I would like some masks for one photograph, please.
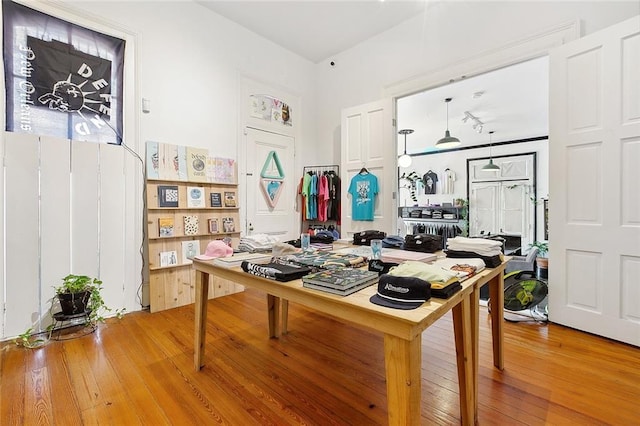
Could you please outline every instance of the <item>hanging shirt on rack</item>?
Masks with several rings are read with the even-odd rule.
[[[326,175],[322,174],[324,175],[319,176],[318,182],[318,220],[323,221],[323,222],[327,220],[327,210],[329,198],[328,181]]]
[[[339,224],[340,214],[340,189],[341,181],[339,176],[333,171],[329,171],[327,174],[329,194],[328,213],[328,220],[336,220]]]
[[[423,179],[423,181],[425,189],[425,194],[436,194],[436,184],[438,181],[438,177],[436,173],[430,170],[428,172],[424,174]]]
[[[366,173],[358,173],[351,180],[348,192],[352,197],[352,220],[369,221],[373,221],[374,217],[375,197],[378,193],[378,181],[376,176],[368,172]]]
[[[311,173],[305,173],[303,177],[302,190],[302,195],[305,201],[305,219],[311,219],[310,214],[310,193],[311,177]]]
[[[447,168],[444,173],[443,187],[443,191],[441,191],[445,194],[453,194],[454,192],[454,182],[456,179],[455,171],[454,173],[451,169]]]
[[[315,173],[311,177],[309,196],[310,196],[309,210],[309,219],[315,220],[318,216],[317,204],[318,186],[318,177]]]

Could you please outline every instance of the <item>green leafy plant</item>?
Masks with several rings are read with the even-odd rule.
[[[533,241],[535,242],[529,244],[529,247],[534,248],[534,247],[538,249],[537,257],[538,256],[539,257],[546,258],[548,253],[548,242],[542,241],[544,242],[538,241]]]
[[[459,209],[459,217],[461,221],[462,233],[463,236],[468,236],[468,218],[469,210],[468,208],[469,204],[468,199],[459,198],[454,200],[454,206]]]
[[[56,295],[67,294],[75,294],[85,292],[89,292],[89,298],[87,303],[88,317],[88,322],[94,325],[99,322],[104,322],[103,313],[111,310],[105,303],[101,293],[103,281],[84,275],[78,275],[70,274],[62,279],[62,284],[54,287]]]
[[[406,180],[409,184],[402,187],[407,188],[410,190],[410,196],[413,201],[416,202],[418,201],[416,192],[417,190],[417,181],[421,180],[421,178],[415,171],[411,171],[409,174],[403,173],[399,178],[399,180]]]
[[[32,326],[23,333],[19,335],[13,340],[16,345],[31,349],[37,348],[45,345],[49,340],[41,337],[35,337],[39,334],[34,334]]]

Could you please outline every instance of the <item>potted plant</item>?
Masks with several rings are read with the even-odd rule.
[[[536,261],[538,270],[538,277],[544,279],[548,278],[548,242],[535,241],[529,245],[529,246],[538,250]]]
[[[93,324],[104,321],[102,315],[102,311],[111,311],[105,304],[101,295],[102,285],[102,281],[98,279],[83,275],[78,275],[70,274],[63,278],[61,285],[54,287],[55,292],[63,314],[68,316],[82,314],[86,314],[89,323]]]

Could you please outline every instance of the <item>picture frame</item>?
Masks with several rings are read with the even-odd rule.
[[[222,194],[219,192],[214,192],[210,193],[210,207],[222,207]]]
[[[237,207],[236,198],[236,194],[235,192],[225,191],[224,194],[224,206],[227,207]]]
[[[179,207],[179,190],[177,185],[158,185],[158,207]]]

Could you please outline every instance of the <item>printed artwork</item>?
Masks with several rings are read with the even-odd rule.
[[[182,251],[182,264],[188,264],[193,263],[191,259],[195,256],[200,254],[200,241],[196,240],[191,240],[187,241],[183,241],[181,245]]]
[[[165,218],[158,218],[159,234],[160,237],[170,237],[174,236],[174,217],[167,217]]]
[[[197,235],[199,228],[199,215],[185,215],[184,218],[184,235]]]
[[[158,203],[159,207],[179,207],[179,197],[178,186],[170,185],[158,185]]]
[[[235,232],[235,226],[233,217],[226,217],[222,219],[223,227],[223,231],[227,233],[234,232]]]
[[[224,203],[225,207],[236,207],[236,197],[235,192],[225,192],[224,195]]]
[[[123,132],[123,93],[124,41],[65,21],[14,2],[2,2],[3,16],[3,51],[6,81],[6,130],[10,131],[100,142],[121,144]],[[70,40],[63,42],[58,40],[57,28],[63,28]],[[82,42],[91,39],[91,43]]]
[[[250,95],[249,100],[249,110],[252,117],[276,123],[287,126],[292,126],[292,112],[290,106],[281,100],[271,96],[265,95]]]
[[[208,220],[209,229],[209,233],[215,234],[220,232],[219,227],[219,222],[217,218],[213,218]]]
[[[151,141],[146,142],[146,179],[155,179],[171,181],[188,181],[233,184],[237,183],[237,171],[235,159],[210,156],[207,149],[182,146]]]
[[[219,193],[211,193],[210,196],[210,206],[213,207],[222,207],[222,200],[221,193],[217,192]]]
[[[205,194],[204,187],[187,187],[187,206],[191,208],[200,208],[205,207]]]
[[[160,257],[160,266],[163,267],[174,266],[178,264],[178,260],[177,251],[173,250],[175,251],[171,251],[161,252],[159,253]]]
[[[272,208],[276,206],[278,199],[283,188],[285,174],[278,155],[276,151],[270,151],[268,154],[261,171],[260,186],[268,204]]]

